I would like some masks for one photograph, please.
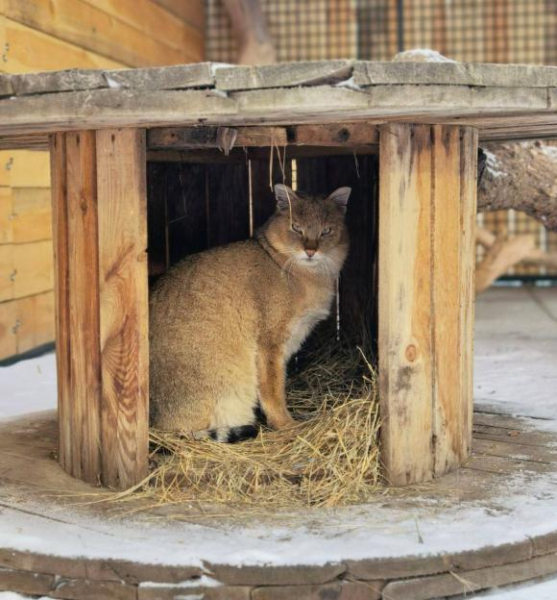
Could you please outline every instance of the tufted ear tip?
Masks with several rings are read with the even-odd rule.
[[[277,206],[280,210],[284,210],[288,208],[293,200],[296,196],[294,191],[288,186],[284,184],[275,184],[274,188],[275,196],[277,202]]]
[[[341,187],[330,194],[329,199],[333,200],[339,207],[345,211],[352,189],[349,187]]]

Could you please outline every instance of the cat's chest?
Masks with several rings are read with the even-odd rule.
[[[329,314],[334,294],[330,293],[323,297],[320,302],[313,306],[305,308],[297,315],[293,318],[290,324],[290,335],[286,345],[286,355],[288,360],[300,347],[317,323],[327,318]]]

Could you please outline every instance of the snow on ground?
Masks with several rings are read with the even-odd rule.
[[[47,503],[19,502],[12,510],[7,504],[0,515],[0,546],[66,556],[111,557],[147,562],[198,565],[202,561],[235,564],[321,564],[353,558],[423,554],[474,549],[494,543],[512,542],[557,530],[557,478],[555,474],[533,478],[523,472],[502,481],[498,497],[492,503],[440,503],[430,498],[411,506],[394,498],[383,498],[369,505],[326,511],[292,511],[287,514],[249,514],[242,519],[205,523],[147,521],[139,517],[125,521],[100,519],[82,511]],[[479,408],[537,417],[534,423],[556,431],[557,400],[556,396],[557,334],[557,289],[537,291],[495,289],[479,299],[477,305],[476,372],[476,397]],[[48,355],[0,370],[0,416],[5,419],[54,406],[54,356]]]
[[[519,416],[535,417],[529,422],[538,429],[557,432],[557,288],[521,288],[517,289],[499,288],[493,289],[485,296],[479,298],[476,308],[476,318],[477,322],[475,348],[474,397],[477,408]]]
[[[22,361],[9,367],[0,367],[0,421],[9,419],[29,413],[50,410],[56,408],[56,369],[54,352],[40,357]]]
[[[474,596],[477,600],[483,599],[488,600],[557,600],[557,579],[553,578],[541,583],[527,584],[516,586],[512,586],[506,589],[502,589],[495,590]]]

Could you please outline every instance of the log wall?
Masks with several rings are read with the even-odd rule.
[[[0,5],[0,72],[21,73],[76,68],[119,68],[178,64],[202,61],[204,57],[204,0],[50,0],[4,0]],[[49,159],[47,152],[18,151],[0,151],[0,360],[23,353],[54,340],[54,309]]]

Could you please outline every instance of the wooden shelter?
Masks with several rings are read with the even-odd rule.
[[[0,78],[0,147],[50,147],[53,191],[60,441],[60,462],[67,472],[85,481],[123,488],[139,482],[147,473],[148,419],[148,265],[146,249],[155,253],[154,230],[147,236],[147,159],[205,164],[236,160],[239,147],[255,159],[286,151],[290,157],[336,160],[345,155],[378,155],[378,256],[368,273],[378,272],[378,349],[384,461],[390,481],[397,485],[423,481],[455,469],[468,456],[471,442],[474,233],[477,140],[508,140],[557,135],[557,68],[448,63],[377,63],[333,61],[289,64],[255,68],[205,64],[124,71],[70,71]],[[220,194],[216,210],[229,217],[230,206]],[[252,218],[261,205],[256,194],[250,211]],[[249,181],[263,189],[264,176]]]

